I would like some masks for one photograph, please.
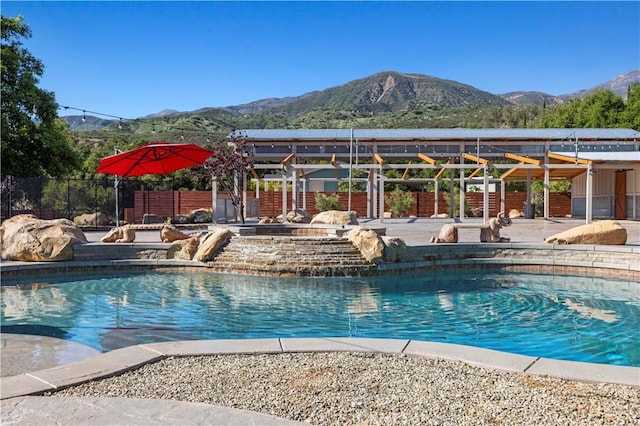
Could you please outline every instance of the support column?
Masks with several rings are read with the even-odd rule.
[[[385,194],[384,187],[384,176],[382,172],[382,169],[380,169],[379,178],[378,177],[379,187],[379,219],[380,223],[384,223],[384,192]]]
[[[466,195],[465,184],[465,168],[460,168],[459,178],[460,190],[460,201],[459,203],[460,207],[459,216],[461,221],[464,220],[465,202]],[[464,164],[464,157],[460,154],[460,164]],[[464,152],[464,145],[462,145],[461,153]]]
[[[544,210],[543,215],[545,220],[549,220],[549,205],[550,197],[549,192],[550,182],[549,169],[545,163],[544,175],[543,201],[544,205]],[[545,155],[545,162],[546,164],[547,158]]]
[[[500,185],[500,211],[505,212],[505,215],[509,213],[505,211],[506,207],[506,202],[505,198],[506,190],[506,182],[503,180],[501,180]]]
[[[483,221],[486,222],[489,220],[489,185],[489,169],[486,163],[483,168],[483,175],[484,173],[483,180],[484,185],[483,204]]]
[[[306,184],[307,180],[308,179],[304,178],[302,180],[302,201],[303,205],[302,207],[305,212],[307,208],[306,203]]]
[[[439,213],[439,204],[438,200],[439,196],[439,180],[436,179],[434,183],[434,197],[435,195],[434,204],[434,215],[437,217]]]
[[[292,168],[291,175],[292,173],[292,210],[294,210],[298,209],[299,203],[299,187],[298,172],[296,168]],[[293,161],[295,164],[295,159]]]
[[[536,213],[532,212],[531,199],[531,188],[532,182],[531,169],[527,169],[527,177],[526,186],[527,188],[526,199],[525,218],[529,219],[530,218],[534,218]]]
[[[212,176],[212,190],[211,188],[212,194],[212,223],[217,223],[216,217],[217,211],[217,180],[215,176]]]
[[[593,166],[588,164],[586,179],[586,223],[588,224],[592,222],[592,209],[593,187]]]
[[[287,222],[287,172],[286,168],[283,168],[282,173],[282,212],[283,218],[282,222],[285,223]]]

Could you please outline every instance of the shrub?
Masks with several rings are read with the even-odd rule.
[[[316,191],[315,196],[315,205],[316,209],[322,212],[332,210],[340,210],[339,198],[338,194],[331,195],[327,195]]]
[[[412,193],[408,192],[401,191],[397,186],[392,192],[386,195],[385,200],[388,207],[393,217],[399,217],[408,216],[412,208],[415,203]]]

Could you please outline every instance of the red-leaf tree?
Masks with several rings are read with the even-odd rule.
[[[255,164],[251,146],[249,145],[245,136],[239,132],[235,131],[230,135],[227,145],[221,145],[214,150],[214,154],[204,163],[204,170],[217,181],[218,188],[228,194],[239,218],[243,224],[245,223],[244,210],[244,202],[242,194],[239,187]]]

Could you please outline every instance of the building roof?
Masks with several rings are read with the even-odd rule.
[[[603,128],[509,129],[470,129],[456,128],[454,129],[247,129],[238,131],[249,139],[256,141],[342,141],[349,141],[352,137],[361,141],[369,140],[374,141],[440,140],[510,140],[514,141],[539,140],[573,141],[600,140],[640,140],[640,132],[632,129]]]

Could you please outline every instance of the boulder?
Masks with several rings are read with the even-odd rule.
[[[330,210],[328,211],[321,212],[314,216],[310,223],[313,224],[321,224],[344,225],[358,225],[359,223],[356,217],[356,212],[352,211],[349,212],[345,211]]]
[[[296,209],[287,213],[287,222],[292,223],[302,223],[306,224],[311,222],[312,218],[311,214],[305,210],[301,209]]]
[[[275,218],[264,218],[260,219],[258,224],[274,224],[281,223]]]
[[[211,209],[206,209],[202,208],[191,211],[189,215],[191,219],[192,223],[212,223],[212,214]]]
[[[363,257],[370,262],[375,263],[380,263],[383,259],[385,245],[375,231],[362,227],[357,227],[344,234],[344,235],[353,245],[359,249]]]
[[[87,239],[83,232],[71,221],[66,219],[42,220],[33,215],[18,215],[5,220],[0,227],[0,233],[1,255],[2,259],[22,261],[64,261],[73,260],[73,245],[87,243]]]
[[[384,245],[383,256],[383,260],[386,262],[405,262],[407,258],[407,247],[405,242],[401,238],[397,237],[382,236],[381,238]]]
[[[202,234],[200,233],[186,239],[174,241],[167,251],[167,259],[191,260],[197,252]]]
[[[458,230],[455,224],[446,224],[442,226],[437,237],[433,236],[430,240],[431,243],[458,243]]]
[[[225,245],[229,242],[233,235],[233,232],[227,229],[220,229],[208,235],[201,241],[199,248],[193,257],[193,260],[204,262],[212,260]]]
[[[515,209],[511,209],[508,214],[508,217],[511,218],[520,218],[525,216],[524,212],[520,211],[522,210]]]
[[[165,243],[188,239],[190,236],[184,233],[179,230],[174,226],[166,223],[160,231],[161,241]]]
[[[440,213],[436,215],[436,214],[429,216],[432,218],[449,218],[449,214],[447,213]]]
[[[84,214],[74,217],[73,221],[75,225],[80,226],[108,226],[111,222],[109,216],[102,212],[98,212],[96,213],[88,213]]]
[[[177,214],[179,215],[174,216],[171,222],[175,224],[186,224],[190,223],[190,217],[187,215],[181,214]]]
[[[128,225],[112,228],[103,238],[102,236],[101,242],[106,243],[114,242],[117,243],[130,243],[135,241],[136,234],[135,233],[135,229]]]
[[[586,244],[609,245],[622,245],[626,244],[627,238],[627,231],[619,222],[612,220],[606,220],[583,225],[553,235],[544,240],[548,243],[557,244]]]

